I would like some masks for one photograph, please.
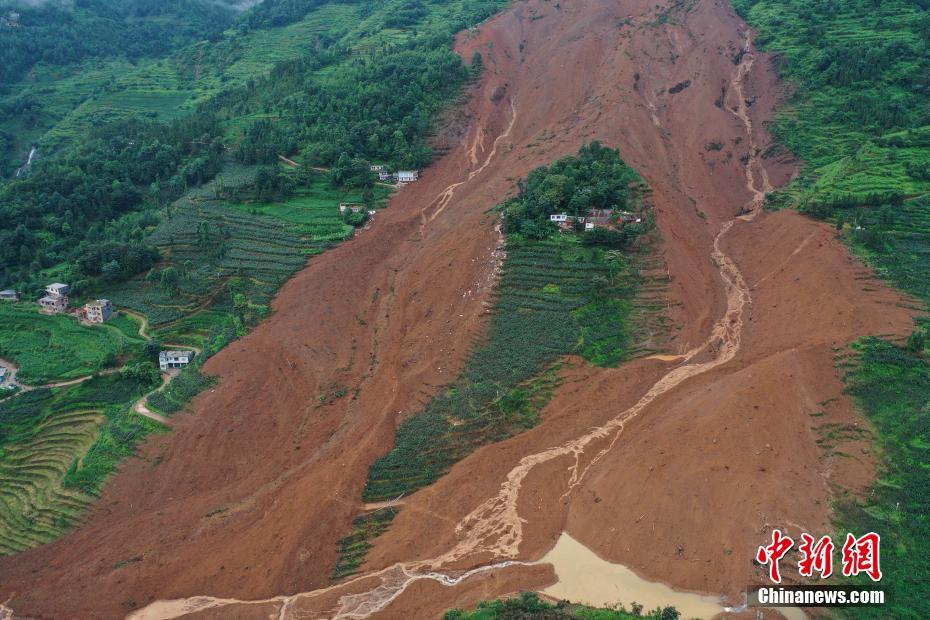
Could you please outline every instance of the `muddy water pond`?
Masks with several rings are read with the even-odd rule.
[[[719,597],[679,591],[661,583],[648,581],[621,564],[615,564],[602,559],[585,546],[564,532],[554,547],[538,562],[553,564],[559,582],[542,591],[547,595],[560,599],[600,607],[623,604],[628,610],[633,602],[641,603],[646,610],[669,606],[675,607],[681,614],[681,618],[711,618],[718,616],[726,617],[727,609]],[[794,608],[777,609],[787,620],[803,620],[807,617],[800,609]]]

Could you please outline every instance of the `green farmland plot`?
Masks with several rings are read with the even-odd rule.
[[[851,209],[844,212],[850,222],[845,228],[844,236],[858,254],[875,267],[876,271],[905,291],[930,304],[930,212],[930,197],[924,197],[896,206]]]
[[[0,356],[10,360],[20,366],[18,377],[26,383],[38,384],[75,378],[95,373],[116,362],[119,356],[132,352],[142,343],[139,339],[128,336],[119,329],[111,325],[89,326],[82,325],[70,316],[41,314],[36,305],[24,303],[12,304],[0,304]]]
[[[878,608],[846,609],[842,615],[857,618],[925,618],[930,614],[930,606],[925,595],[924,576],[930,572],[930,556],[927,552],[930,508],[930,419],[930,359],[925,351],[921,354],[908,351],[902,347],[878,338],[867,338],[855,344],[851,367],[845,377],[848,389],[878,432],[877,443],[884,458],[881,478],[865,499],[846,498],[839,505],[839,524],[841,531],[879,532],[882,537],[882,566],[885,573],[883,583],[894,584],[889,605]]]
[[[166,259],[157,269],[119,286],[109,294],[114,303],[145,314],[154,326],[170,323],[190,314],[213,306],[229,293],[226,283],[234,280],[239,289],[252,303],[265,305],[283,282],[306,263],[307,255],[316,247],[279,219],[254,215],[213,203],[188,203],[178,205],[170,219],[163,222],[151,236],[150,241],[160,247]]]
[[[15,553],[52,540],[79,521],[100,490],[104,481],[116,468],[120,460],[132,453],[138,441],[157,428],[157,424],[130,412],[130,402],[151,387],[115,374],[95,378],[79,385],[57,389],[38,389],[0,402],[0,555]]]
[[[344,223],[338,208],[340,203],[355,204],[363,204],[363,195],[361,190],[350,190],[332,187],[322,174],[315,174],[307,186],[296,191],[294,196],[284,201],[269,203],[229,203],[230,207],[249,213],[274,217],[290,224],[311,240],[319,242],[330,241],[341,241],[351,236],[352,227]],[[392,189],[380,185],[373,188],[372,208],[384,207]]]

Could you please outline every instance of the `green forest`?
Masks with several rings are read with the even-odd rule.
[[[157,258],[147,236],[164,216],[166,206],[233,163],[264,165],[276,163],[278,155],[299,155],[308,165],[345,168],[368,161],[415,169],[427,165],[433,156],[427,142],[437,113],[454,100],[475,73],[451,51],[453,33],[492,14],[502,3],[498,0],[459,0],[418,3],[416,12],[399,0],[363,4],[266,2],[227,23],[235,29],[214,42],[202,40],[173,52],[171,46],[149,52],[169,54],[157,62],[140,60],[131,85],[119,65],[100,73],[95,95],[70,110],[63,94],[51,90],[33,106],[20,100],[38,94],[31,78],[4,82],[7,117],[1,142],[23,162],[31,145],[37,145],[37,157],[26,172],[0,186],[0,287],[16,286],[32,294],[51,270],[61,279],[88,282],[79,292],[91,292],[149,269]],[[242,42],[274,46],[276,36],[287,50],[295,26],[305,23],[317,35],[314,45],[304,45],[271,66],[254,63],[248,74]],[[131,96],[151,94],[156,91],[181,95],[171,119],[121,105]],[[74,11],[61,20],[90,28],[96,22],[85,12]],[[335,176],[337,184],[350,188],[371,183],[356,175]],[[56,61],[42,58],[35,65],[41,73]],[[39,111],[46,101],[64,110]],[[48,128],[34,139],[31,125]],[[12,30],[32,31],[27,21]],[[227,73],[243,78],[222,82]],[[13,50],[29,48],[14,41]]]

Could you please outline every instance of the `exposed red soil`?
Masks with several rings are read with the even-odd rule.
[[[464,141],[408,188],[359,237],[317,258],[282,289],[269,320],[208,362],[222,382],[173,421],[173,433],[152,439],[109,485],[86,524],[53,544],[0,561],[0,596],[22,615],[48,618],[115,618],[155,600],[208,595],[236,601],[190,601],[191,618],[332,616],[344,596],[405,579],[394,563],[442,557],[467,535],[454,526],[495,493],[521,458],[583,435],[629,408],[676,363],[645,359],[604,371],[575,363],[544,413],[543,424],[513,439],[478,450],[437,483],[407,498],[393,525],[372,550],[365,569],[383,572],[305,597],[241,603],[328,588],[339,540],[358,511],[369,465],[392,445],[396,425],[459,372],[472,340],[481,333],[495,266],[495,219],[485,212],[512,190],[515,179],[595,138],[616,147],[652,186],[671,283],[668,293],[672,318],[680,327],[672,348],[681,354],[703,344],[728,305],[719,270],[711,259],[715,234],[751,202],[743,159],[754,142],[763,152],[770,140],[764,128],[780,93],[768,60],[759,53],[743,86],[755,135],[736,114],[735,60],[746,39],[745,26],[724,0],[702,0],[659,24],[654,0],[532,0],[519,3],[458,43],[464,57],[481,50],[487,71],[469,104],[470,126]],[[864,334],[905,333],[912,321],[894,293],[860,277],[865,271],[823,225],[786,211],[736,223],[719,244],[743,273],[751,293],[735,358],[685,380],[649,403],[569,493],[570,459],[556,458],[540,464],[524,478],[516,507],[524,525],[518,560],[538,560],[565,530],[603,557],[680,588],[733,596],[757,574],[750,560],[770,527],[824,531],[833,483],[861,490],[873,473],[867,444],[842,448],[854,458],[833,457],[817,445],[817,426],[826,422],[863,424],[842,394],[833,351]],[[450,588],[427,579],[414,582],[380,611],[383,617],[436,617],[443,609],[553,582],[551,568],[514,566],[475,575]],[[762,161],[772,185],[784,184],[796,169],[785,157]],[[481,550],[443,564],[465,570],[499,559]],[[320,402],[335,384],[348,387],[350,397]],[[584,465],[611,442],[599,438],[581,458]],[[713,343],[694,357],[697,362],[716,356]],[[674,95],[668,89],[689,80],[691,85]]]

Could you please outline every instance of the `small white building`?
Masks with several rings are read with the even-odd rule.
[[[558,224],[565,223],[569,222],[574,220],[574,218],[565,213],[558,214],[554,214],[550,215],[550,221]]]
[[[339,208],[340,214],[344,214],[347,210],[353,213],[357,213],[364,210],[364,206],[355,204],[344,203],[340,203]]]
[[[70,293],[70,287],[68,284],[60,283],[54,283],[47,285],[46,290],[48,295],[52,296],[67,297]]]
[[[370,166],[370,171],[373,172],[380,173],[384,171],[386,166],[378,164],[374,164]]]
[[[0,301],[18,301],[20,297],[19,293],[14,290],[4,290],[0,292]]]
[[[418,171],[397,171],[397,181],[400,183],[407,183],[414,182],[418,180]]]
[[[161,351],[159,354],[159,364],[161,371],[186,367],[193,361],[194,355],[193,351],[187,351],[173,350],[171,351]]]
[[[103,299],[98,300],[85,304],[83,311],[85,319],[92,323],[103,323],[110,319],[114,315],[112,304],[109,300]]]
[[[392,180],[392,174],[385,171],[379,171],[378,174],[379,181],[384,182]]]

